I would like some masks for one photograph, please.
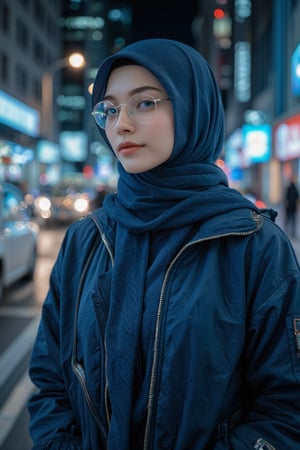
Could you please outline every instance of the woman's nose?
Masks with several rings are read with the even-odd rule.
[[[121,130],[126,129],[124,130],[130,129],[130,130],[134,128],[134,122],[131,115],[128,112],[127,105],[123,105],[125,106],[120,107],[119,112],[115,126],[115,127],[117,130]]]

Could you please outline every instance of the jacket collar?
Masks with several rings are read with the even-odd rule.
[[[260,229],[263,225],[266,216],[274,220],[274,211],[270,210],[265,210],[260,213],[249,209],[240,209],[215,216],[204,222],[199,225],[199,229],[194,237],[195,240],[202,239],[219,237],[229,235],[245,235],[254,233]],[[109,218],[107,216],[104,210],[100,208],[91,213],[91,217],[99,230],[100,234],[104,235],[109,242],[113,251],[115,238],[115,222]]]

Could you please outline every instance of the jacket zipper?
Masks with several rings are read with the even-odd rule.
[[[110,425],[110,417],[109,396],[108,384],[107,371],[107,346],[105,337],[105,333],[104,335],[104,356],[105,378],[104,399],[105,406],[106,418],[108,429]],[[111,262],[113,268],[114,266],[114,257],[109,243],[105,235],[105,234],[96,220],[92,214],[92,218],[96,226],[100,233],[101,238],[108,252]]]
[[[256,442],[255,447],[254,445],[254,450],[275,450],[277,449],[270,444],[270,443],[265,440],[261,438],[259,438]]]
[[[245,232],[231,232],[203,238],[188,243],[183,246],[171,262],[166,272],[163,283],[160,296],[157,314],[155,333],[153,352],[153,357],[149,392],[147,410],[147,417],[144,438],[144,443],[143,450],[149,450],[150,446],[150,442],[151,422],[152,420],[154,403],[157,380],[158,362],[161,327],[161,322],[164,304],[164,295],[166,286],[171,270],[176,262],[187,248],[202,242],[224,237],[233,236],[246,236],[254,233],[258,229]]]
[[[87,402],[88,407],[96,423],[100,429],[103,437],[107,434],[105,430],[101,419],[97,411],[94,406],[86,385],[86,379],[85,375],[84,370],[81,365],[77,362],[76,358],[77,354],[77,324],[78,310],[81,293],[81,289],[79,289],[76,304],[76,310],[74,320],[74,336],[72,360],[72,368],[82,387],[85,398]],[[109,428],[110,423],[109,400],[108,388],[107,369],[107,347],[106,342],[104,336],[104,356],[105,378],[104,398],[107,427]],[[112,266],[114,266],[114,260],[112,251],[108,242],[98,223],[94,221],[100,233],[100,237],[106,248],[108,252],[109,256],[111,260]],[[85,266],[80,280],[79,287],[81,288],[83,284],[84,277],[93,253],[92,251],[87,262]],[[96,240],[93,250],[96,248]]]
[[[83,368],[82,367],[79,363],[72,361],[72,366],[73,370],[79,381],[82,387],[84,395],[88,405],[88,407],[94,419],[101,431],[103,437],[103,439],[106,434],[103,424],[100,417],[97,412],[94,406],[91,398],[86,386],[86,380]]]

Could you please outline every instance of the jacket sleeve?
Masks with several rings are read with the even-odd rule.
[[[275,235],[266,248],[257,239],[262,251],[255,246],[252,250],[251,263],[247,282],[251,287],[247,315],[246,335],[243,360],[244,386],[242,390],[245,401],[242,407],[241,421],[232,430],[228,430],[228,436],[217,443],[214,450],[228,449],[233,450],[300,450],[300,287],[300,275],[299,266],[290,243],[282,234],[277,240]]]
[[[30,431],[33,443],[33,450],[81,450],[81,437],[72,410],[68,396],[60,363],[60,328],[59,324],[60,318],[60,275],[63,256],[63,245],[51,273],[49,290],[43,306],[41,319],[32,354],[29,371],[31,379],[37,390],[28,402],[28,407],[30,415]]]

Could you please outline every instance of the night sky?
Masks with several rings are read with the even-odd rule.
[[[193,45],[193,38],[191,30],[191,25],[194,17],[197,13],[197,8],[198,2],[195,0],[182,0],[182,2],[166,0],[154,0],[147,2],[139,0],[131,0],[133,16],[133,22],[132,37],[134,41],[147,38],[163,38],[176,39],[191,45]]]

